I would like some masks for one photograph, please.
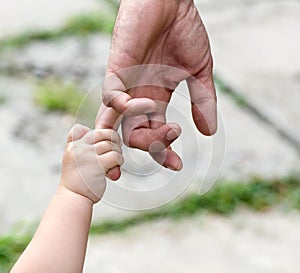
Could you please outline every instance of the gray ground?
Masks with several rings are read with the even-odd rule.
[[[299,230],[300,224],[299,215],[289,214],[284,216],[275,212],[264,214],[254,214],[242,211],[230,218],[226,218],[211,216],[203,216],[178,222],[164,221],[135,227],[124,234],[111,235],[91,239],[87,255],[86,272],[113,272],[117,273],[130,272],[134,273],[143,272],[147,273],[158,272],[170,273],[181,272],[197,273],[201,272],[218,273],[238,273],[242,272],[251,273],[279,273],[283,272],[298,273],[300,264],[298,257],[300,245]]]
[[[17,33],[21,33],[25,30],[29,30],[38,28],[41,29],[57,27],[61,25],[65,22],[66,18],[79,13],[92,10],[99,6],[98,1],[92,0],[76,0],[76,2],[69,0],[60,1],[60,0],[45,1],[31,0],[22,1],[14,0],[1,0],[0,3],[1,6],[0,13],[1,22],[0,27],[0,38],[1,38],[13,35]]]
[[[199,1],[199,9],[210,35],[215,62],[215,70],[229,86],[245,97],[248,103],[255,111],[250,111],[237,105],[232,98],[219,92],[219,106],[226,132],[226,155],[220,177],[228,179],[248,179],[253,176],[278,177],[299,171],[300,101],[300,56],[299,51],[300,1],[228,1]],[[59,178],[60,164],[66,134],[75,119],[67,115],[47,114],[35,106],[32,97],[34,88],[27,75],[37,77],[52,74],[71,80],[80,79],[82,90],[87,90],[103,77],[110,43],[109,37],[97,35],[82,41],[72,38],[53,43],[35,43],[19,51],[12,51],[0,57],[0,71],[13,71],[14,76],[0,76],[0,93],[8,98],[0,108],[1,133],[0,160],[1,187],[0,196],[0,232],[5,233],[20,221],[31,222],[39,219],[56,187]],[[101,270],[107,272],[183,272],[297,272],[299,266],[298,255],[300,249],[299,224],[299,213],[285,215],[281,212],[257,214],[242,211],[230,218],[203,216],[177,222],[165,221],[140,226],[121,234],[91,238],[88,252],[85,272],[89,273]],[[114,217],[125,217],[133,213],[118,210],[102,203],[95,208],[95,220]],[[201,149],[201,158],[197,176],[202,179],[210,153],[211,141],[198,135],[197,139]],[[186,152],[186,158],[198,156],[192,142],[179,140],[175,147]],[[146,182],[152,187],[156,178],[169,177],[169,173],[161,172]],[[58,19],[73,13],[67,8],[61,8]],[[192,169],[191,162],[186,159],[183,173],[188,174]],[[140,179],[130,177],[132,187],[137,187]],[[190,114],[187,114],[186,126],[194,130],[190,125]],[[180,100],[178,95],[172,102],[175,108]],[[72,9],[82,8],[79,0]],[[7,9],[12,8],[12,2],[6,1]],[[176,120],[171,110],[168,119]],[[171,176],[174,181],[180,181],[180,176]],[[46,20],[38,18],[42,28]],[[186,87],[182,85],[179,90],[186,93]],[[135,164],[128,163],[127,168],[135,168]],[[182,104],[183,109],[188,106],[186,100]],[[120,183],[129,179],[126,175]],[[25,16],[24,27],[28,23]],[[10,20],[0,16],[2,20]]]

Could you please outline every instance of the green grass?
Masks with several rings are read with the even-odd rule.
[[[256,211],[266,211],[276,206],[282,205],[285,208],[300,210],[300,177],[290,177],[284,179],[268,181],[258,179],[254,179],[248,183],[239,182],[237,183],[221,183],[206,195],[202,196],[196,194],[191,194],[186,197],[163,208],[147,213],[142,213],[135,217],[119,221],[109,221],[101,223],[97,225],[93,225],[91,229],[91,234],[102,234],[115,231],[121,231],[132,226],[142,223],[156,220],[164,218],[178,219],[199,213],[204,212],[226,215],[230,215],[235,212],[238,208],[244,207]]]
[[[13,264],[26,247],[30,240],[30,236],[21,237],[8,236],[0,238],[0,273],[7,273],[12,266]]]
[[[119,2],[121,1],[115,0],[104,0],[104,1],[110,8],[113,12],[117,13],[117,12],[119,8]]]
[[[205,212],[223,215],[230,215],[240,208],[247,208],[256,211],[264,212],[276,207],[281,207],[285,209],[295,209],[300,210],[300,176],[295,176],[282,179],[266,181],[261,179],[254,179],[248,183],[239,182],[235,183],[228,183],[226,182],[220,183],[210,192],[202,197],[197,194],[191,194],[165,207],[146,213],[141,213],[131,218],[118,220],[108,220],[98,224],[94,224],[91,228],[90,235],[97,235],[106,234],[112,232],[120,232],[141,223],[145,223],[167,218],[172,219],[179,219]],[[9,236],[0,238],[0,273],[7,272],[12,264],[22,252],[28,243],[30,235],[26,236],[20,237]]]
[[[6,97],[2,95],[0,95],[0,105],[4,103],[6,101]]]
[[[247,101],[244,97],[238,94],[221,79],[218,75],[214,75],[214,81],[217,88],[222,92],[226,94],[231,96],[235,103],[241,107],[245,107],[248,106],[248,102]]]
[[[72,115],[76,114],[78,108],[84,97],[84,93],[80,92],[76,85],[72,83],[65,83],[57,79],[52,78],[41,82],[37,84],[35,95],[35,100],[37,104],[48,111],[61,111],[66,112]]]
[[[60,36],[60,32],[59,31],[41,30],[39,31],[28,31],[17,36],[6,39],[0,41],[0,50],[2,50],[8,48],[19,48],[33,41],[37,41],[52,40]]]
[[[85,35],[97,32],[101,32],[109,34],[111,34],[114,26],[114,23],[115,19],[113,15],[101,12],[95,12],[93,13],[88,13],[80,15],[77,16],[70,19],[65,25],[61,31],[60,30],[61,35]]]
[[[0,51],[9,48],[19,48],[24,46],[32,42],[37,41],[51,41],[59,39],[64,37],[71,36],[78,36],[82,37],[88,34],[99,32],[111,34],[114,25],[115,17],[114,13],[107,13],[100,11],[96,11],[94,12],[86,13],[79,15],[75,16],[66,22],[65,25],[58,29],[52,30],[36,30],[28,31],[22,34],[9,38],[0,41]]]

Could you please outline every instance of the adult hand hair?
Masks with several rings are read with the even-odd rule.
[[[174,90],[181,81],[186,80],[188,85],[190,95],[192,115],[197,128],[203,135],[211,135],[215,133],[217,128],[216,107],[216,94],[212,74],[213,62],[207,33],[197,10],[192,0],[122,0],[120,6],[114,30],[106,77],[103,87],[103,101],[105,105],[100,108],[96,124],[96,128],[112,128],[116,129],[121,121],[123,138],[125,144],[130,147],[148,151],[153,158],[160,164],[172,170],[180,170],[183,166],[180,158],[171,148],[171,143],[179,136],[181,129],[179,125],[166,123],[166,109]],[[156,74],[146,67],[153,64],[162,66],[160,71],[165,85],[161,86],[155,85],[151,86],[146,82]],[[114,180],[118,179],[120,175],[120,170],[116,168],[108,172],[108,177]],[[125,70],[133,66],[139,66],[141,69]],[[172,67],[178,70],[169,70],[165,67]]]

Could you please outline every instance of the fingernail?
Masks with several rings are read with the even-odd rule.
[[[180,130],[176,129],[173,129],[169,130],[169,131],[166,136],[166,139],[170,141],[176,139],[180,134]]]
[[[178,171],[182,170],[183,166],[182,162],[180,162],[180,163],[177,167],[171,166],[173,165],[166,166],[167,168],[173,171]]]
[[[162,142],[158,141],[154,141],[149,147],[149,152],[152,153],[157,153],[162,151],[166,148],[164,144]]]
[[[172,129],[169,130],[166,136],[166,139],[170,141],[171,141],[177,138],[181,133],[181,128],[176,125],[177,126],[172,126]]]
[[[171,166],[167,166],[167,168],[173,171],[177,171],[177,169]]]

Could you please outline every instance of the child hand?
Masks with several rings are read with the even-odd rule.
[[[75,125],[70,131],[68,135],[67,144],[63,159],[62,167],[61,186],[73,192],[86,197],[94,203],[96,203],[101,200],[106,188],[106,181],[105,176],[108,171],[113,168],[122,165],[124,161],[121,148],[121,139],[116,131],[108,129],[99,129],[93,130],[81,125]]]

